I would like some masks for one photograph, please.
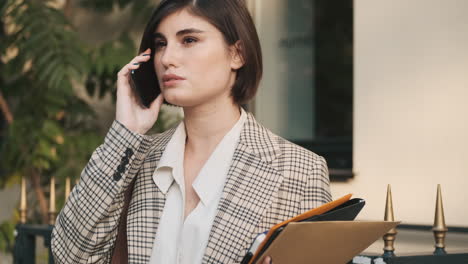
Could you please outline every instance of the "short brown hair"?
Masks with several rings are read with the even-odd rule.
[[[239,51],[244,63],[242,67],[238,69],[236,79],[231,91],[234,102],[239,105],[246,103],[255,96],[259,83],[261,79],[263,70],[261,49],[259,40],[255,26],[247,8],[242,0],[162,0],[158,7],[154,11],[145,29],[139,49],[140,53],[151,47],[152,52],[151,61],[154,57],[154,42],[153,35],[160,22],[166,17],[175,12],[185,8],[194,15],[204,18],[218,29],[222,34],[227,44],[231,46],[235,44],[239,41],[240,45]],[[146,74],[156,74],[153,66]],[[158,83],[156,92],[160,91],[159,83]]]

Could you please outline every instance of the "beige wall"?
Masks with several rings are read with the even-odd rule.
[[[468,227],[468,0],[355,0],[355,58],[354,147],[353,151],[355,179],[345,183],[334,183],[331,188],[335,197],[351,192],[367,200],[368,204],[362,214],[362,219],[379,219],[383,217],[386,183],[391,184],[396,218],[408,224],[433,224],[436,185],[441,182],[447,224]]]

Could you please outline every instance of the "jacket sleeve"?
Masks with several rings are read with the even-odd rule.
[[[332,200],[332,197],[330,191],[330,187],[329,174],[328,167],[326,161],[322,156],[318,156],[310,174],[308,175],[307,180],[305,191],[301,201],[301,211],[304,212],[317,207]]]
[[[86,166],[82,172],[79,182],[73,189],[66,203],[58,216],[52,234],[51,248],[56,263],[109,263],[116,238],[119,219],[124,202],[124,193],[130,183],[137,173],[148,151],[152,141],[152,137],[134,133],[115,120],[105,138],[104,143],[95,150]]]

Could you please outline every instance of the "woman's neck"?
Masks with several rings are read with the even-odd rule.
[[[231,98],[227,101],[220,101],[207,105],[199,106],[191,108],[184,108],[184,120],[187,137],[186,148],[196,152],[201,151],[213,151],[214,149],[222,139],[231,129],[240,118],[240,107],[233,102]]]

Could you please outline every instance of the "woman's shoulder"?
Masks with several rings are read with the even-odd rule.
[[[252,118],[250,124],[246,124],[250,127],[247,130],[252,141],[260,141],[256,144],[261,146],[265,152],[274,153],[275,157],[282,165],[303,167],[305,169],[310,169],[311,166],[315,167],[318,165],[322,166],[326,163],[324,158],[314,152],[292,142],[273,132]]]
[[[297,163],[299,162],[301,166],[310,165],[315,165],[324,163],[325,159],[321,156],[314,152],[301,146],[286,139],[270,131],[272,138],[276,141],[278,145],[282,155],[280,157],[284,161],[288,161],[292,162]]]
[[[278,149],[278,154],[271,164],[283,178],[280,189],[281,191],[278,195],[278,206],[276,210],[283,213],[285,209],[281,204],[296,204],[299,210],[292,213],[291,217],[297,214],[302,213],[321,204],[331,201],[328,169],[326,161],[323,157],[276,134],[265,128],[265,132],[271,140],[272,144]],[[274,219],[280,221],[285,219]]]

